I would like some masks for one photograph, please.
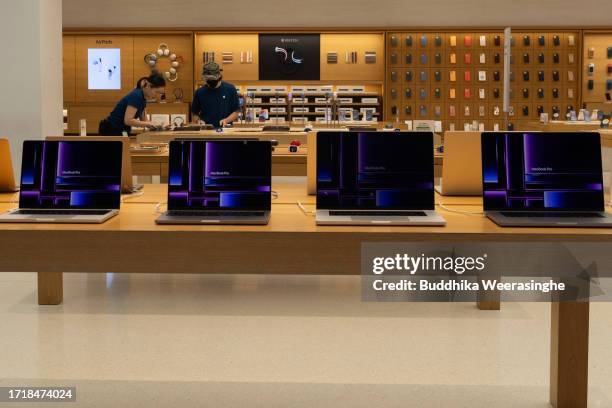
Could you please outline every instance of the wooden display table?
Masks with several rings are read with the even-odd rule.
[[[23,272],[38,271],[38,302],[42,305],[57,305],[63,302],[63,272],[104,273],[110,271],[122,273],[277,274],[313,274],[317,275],[360,274],[361,244],[365,242],[499,242],[520,240],[546,242],[612,242],[612,229],[548,228],[501,228],[482,216],[474,216],[438,209],[448,222],[447,227],[385,227],[317,226],[313,216],[304,214],[293,201],[307,202],[308,208],[314,210],[312,197],[307,197],[303,183],[282,180],[274,185],[280,199],[274,202],[270,224],[266,226],[157,226],[154,221],[158,216],[152,203],[165,195],[162,186],[145,186],[144,195],[123,201],[120,215],[101,225],[0,224],[0,271]],[[587,407],[589,303],[552,303],[551,350],[551,400],[556,407]],[[476,211],[481,207],[480,198],[442,197],[446,208]],[[5,203],[0,205],[0,210],[6,210],[16,205]],[[149,203],[136,201],[150,199]]]

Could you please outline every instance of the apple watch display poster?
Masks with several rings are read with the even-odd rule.
[[[259,80],[320,80],[320,34],[259,34]]]
[[[121,50],[113,48],[92,48],[88,50],[88,90],[121,90]]]

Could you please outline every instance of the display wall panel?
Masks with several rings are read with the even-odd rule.
[[[168,102],[174,102],[174,90],[179,88],[183,91],[184,97],[183,101],[190,102],[193,96],[194,69],[193,56],[193,40],[191,34],[161,35],[142,34],[144,35],[134,35],[134,78],[137,79],[149,75],[151,68],[144,60],[144,55],[156,52],[161,43],[166,44],[169,48],[170,52],[177,55],[182,61],[177,69],[178,75],[178,79],[174,82],[167,80],[166,93],[166,98]],[[159,58],[155,67],[159,72],[163,74],[171,68],[171,62],[168,57]]]
[[[341,33],[337,34],[323,33],[321,37],[321,81],[381,81],[384,76],[384,64],[385,60],[384,39],[384,33],[365,33],[361,34],[351,33]],[[347,64],[345,60],[346,52],[357,52],[357,63],[353,64]],[[327,54],[335,51],[338,55],[338,62],[331,64],[327,62]],[[376,58],[376,63],[366,63],[365,58],[366,52],[375,52]],[[397,56],[398,60],[401,61],[401,51]]]
[[[415,94],[419,95],[419,73],[427,70],[430,91],[426,100],[415,99],[416,104],[430,104],[434,107],[442,103],[444,113],[436,116],[431,115],[426,119],[445,120],[460,124],[468,119],[490,124],[503,121],[502,103],[503,91],[503,52],[504,36],[501,31],[463,31],[457,30],[441,31],[423,33],[418,31],[394,32],[396,38],[412,38],[412,46],[402,43],[407,51],[413,53],[412,64],[402,64],[402,60],[396,65],[387,67],[387,90],[398,85],[389,74],[406,69],[414,70]],[[559,114],[559,118],[563,118],[568,107],[576,108],[579,101],[579,85],[581,78],[576,66],[578,58],[576,54],[580,48],[580,31],[545,32],[533,30],[514,30],[513,35],[510,88],[512,108],[511,122],[537,120],[539,116],[536,107],[541,104],[552,119],[552,106]],[[386,100],[387,112],[397,111],[401,119],[410,119],[409,115],[402,116],[402,110],[395,110],[395,100]],[[420,65],[420,55],[427,55],[429,60],[428,67]],[[440,101],[434,97],[437,87],[444,99]],[[386,42],[389,52],[392,48],[389,37]],[[436,53],[441,64],[434,64]],[[537,91],[539,87],[543,88],[542,98]],[[540,45],[540,36],[545,44]],[[441,81],[436,81],[436,76],[440,77]],[[542,61],[537,57],[543,55]],[[435,37],[441,38],[436,42]]]
[[[607,84],[609,80],[612,85],[612,54],[608,58],[608,49],[612,50],[612,31],[597,33],[589,32],[584,34],[583,58],[582,71],[583,75],[582,88],[583,101],[587,103],[605,104],[607,102],[606,93],[612,94],[612,89],[607,89]],[[589,86],[589,81],[592,81],[592,90]],[[589,69],[591,63],[593,68],[591,73]]]
[[[202,84],[201,75],[204,64],[204,53],[214,53],[214,61],[218,63],[223,70],[224,79],[228,81],[257,81],[259,78],[259,50],[258,33],[197,33],[195,37],[195,80],[196,84]],[[232,63],[223,63],[223,53],[227,53],[232,55]],[[248,53],[249,58],[245,61],[241,63],[241,53]],[[212,55],[208,54],[209,60]]]
[[[76,52],[75,50],[76,59],[75,79],[76,89],[75,100],[79,102],[116,102],[122,97],[135,87],[134,68],[134,43],[133,36],[127,35],[116,36],[112,35],[93,35],[91,36],[76,36],[75,42]],[[109,90],[89,90],[89,49],[119,49],[120,57],[120,69],[121,77],[119,85],[119,89]]]

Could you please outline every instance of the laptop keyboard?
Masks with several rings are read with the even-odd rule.
[[[168,211],[168,216],[182,216],[205,217],[245,217],[264,216],[266,212],[258,211],[243,211],[229,212],[207,211]]]
[[[597,213],[585,212],[560,212],[556,213],[552,212],[501,212],[501,214],[507,217],[514,218],[522,217],[541,218],[603,218],[603,215]]]
[[[65,210],[33,209],[25,210],[21,209],[23,210],[19,210],[14,214],[25,215],[104,215],[110,212],[107,210],[75,210],[73,209],[69,210]]]
[[[380,216],[385,217],[393,216],[410,217],[414,217],[418,216],[420,217],[427,216],[426,212],[418,211],[329,211],[330,216],[361,216],[365,217]]]

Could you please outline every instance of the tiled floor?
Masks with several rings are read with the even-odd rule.
[[[359,277],[108,275],[65,274],[65,305],[57,307],[37,307],[35,290],[36,274],[0,274],[0,386],[52,385],[77,387],[77,403],[69,407],[512,407],[548,407],[550,304],[505,303],[501,312],[478,311],[473,304],[361,303]],[[612,407],[612,304],[594,302],[591,309],[590,368],[590,407]]]

